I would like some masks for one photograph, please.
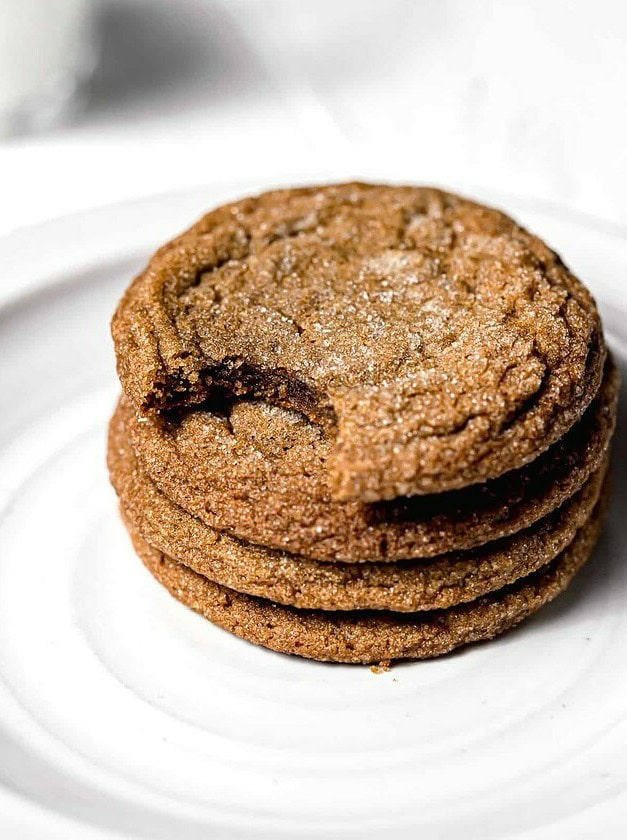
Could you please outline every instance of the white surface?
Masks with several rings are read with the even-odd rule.
[[[54,132],[18,139],[0,146],[0,232],[95,205],[191,187],[221,178],[266,177],[287,183],[291,172],[311,167],[328,179],[364,175],[441,183],[459,189],[490,189],[538,198],[609,220],[624,229],[627,210],[627,109],[624,102],[627,71],[627,5],[621,0],[549,0],[228,0],[100,0],[105,11],[102,61],[89,107],[79,120]]]
[[[117,392],[107,321],[121,290],[157,242],[189,222],[203,206],[260,185],[249,183],[102,210],[16,234],[0,241],[0,258],[25,295],[4,287],[0,319],[0,636],[0,836],[27,840],[85,840],[114,837],[195,840],[202,838],[379,838],[556,840],[597,836],[619,840],[627,820],[627,685],[624,642],[627,631],[625,420],[619,426],[615,503],[607,532],[592,562],[566,594],[518,630],[496,641],[436,661],[401,665],[377,676],[364,667],[324,665],[274,654],[230,636],[179,605],[142,569],[120,525],[104,465],[105,425]],[[627,260],[627,245],[621,238],[511,202],[507,208],[544,235],[583,276],[604,303],[622,366],[627,360],[626,309],[620,309],[619,269]]]

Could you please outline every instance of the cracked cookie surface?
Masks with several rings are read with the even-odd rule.
[[[347,184],[272,192],[219,208],[159,252],[126,293],[112,321],[118,367],[124,390],[135,406],[146,413],[203,406],[221,406],[244,397],[299,411],[323,427],[330,442],[327,468],[330,493],[337,500],[377,501],[405,495],[435,493],[485,481],[530,462],[566,432],[581,415],[599,387],[605,352],[598,315],[592,297],[550,249],[501,213],[434,189]]]
[[[332,501],[327,486],[327,461],[331,445],[323,429],[299,414],[262,403],[242,401],[233,405],[226,416],[200,411],[189,412],[180,422],[167,424],[155,417],[136,415],[125,399],[119,409],[136,455],[148,475],[170,499],[211,526],[246,540],[324,561],[389,561],[433,556],[454,550],[471,548],[528,527],[572,496],[602,463],[614,428],[619,376],[610,358],[601,389],[584,416],[560,441],[528,465],[484,484],[433,496],[421,496],[374,504]]]
[[[111,480],[119,496],[123,518],[148,544],[213,581],[235,590],[297,607],[328,610],[383,609],[405,612],[446,608],[459,603],[471,601],[533,572],[550,562],[567,547],[587,520],[598,500],[607,465],[607,459],[580,490],[561,507],[531,527],[511,537],[493,542],[474,550],[450,553],[427,561],[402,561],[395,563],[328,563],[262,547],[233,538],[208,526],[169,500],[142,471],[128,442],[122,414],[119,408],[110,423],[108,457]]]

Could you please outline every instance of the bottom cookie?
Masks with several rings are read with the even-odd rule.
[[[508,587],[472,602],[444,610],[407,614],[387,612],[334,612],[296,609],[253,596],[245,595],[212,582],[153,548],[131,529],[131,536],[136,550],[151,573],[181,602],[222,628],[254,643],[277,651],[319,660],[349,663],[369,663],[398,659],[420,659],[438,656],[470,643],[490,639],[513,627],[565,590],[577,572],[590,556],[600,532],[605,512],[606,488],[600,503],[570,545],[549,565]]]

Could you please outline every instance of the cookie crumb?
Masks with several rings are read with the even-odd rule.
[[[370,666],[371,673],[379,674],[384,673],[390,671],[391,667],[391,660],[381,660],[378,664],[374,664]]]

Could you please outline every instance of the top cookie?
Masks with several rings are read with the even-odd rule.
[[[235,398],[259,399],[300,411],[325,427],[333,442],[328,471],[335,499],[373,501],[404,495],[439,492],[484,481],[529,462],[558,438],[579,418],[599,387],[604,358],[600,321],[591,296],[549,248],[501,213],[435,189],[347,184],[272,192],[221,207],[158,252],[124,296],[112,321],[119,371],[125,392],[141,411],[159,411],[203,405],[218,407]]]

